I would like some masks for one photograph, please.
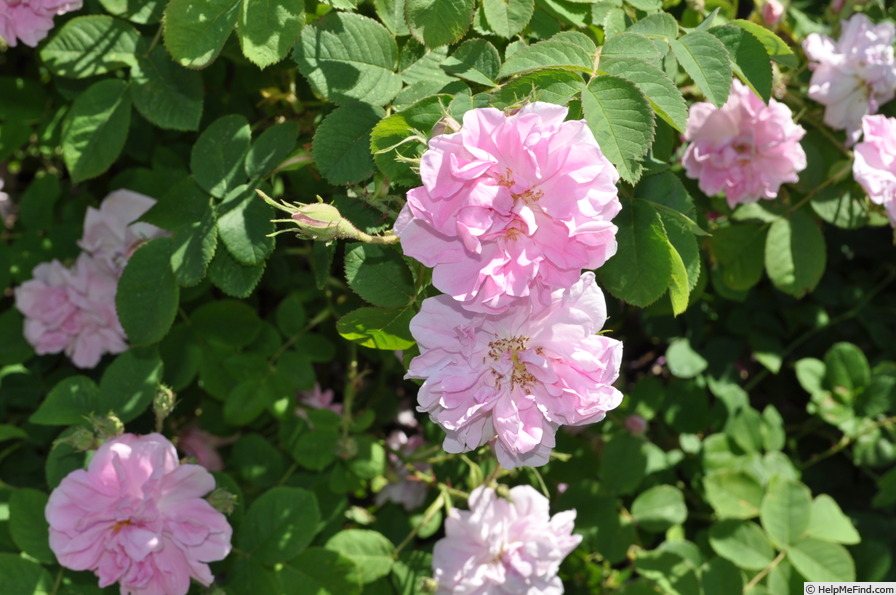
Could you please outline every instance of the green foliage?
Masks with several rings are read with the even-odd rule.
[[[162,128],[177,130],[194,130],[198,128],[203,109],[203,97],[202,80],[199,74],[179,67],[173,62],[163,48],[156,48],[147,56],[139,55],[131,71],[130,91],[134,106],[147,120]]]
[[[63,131],[62,144],[64,159],[74,181],[81,181],[98,176],[106,171],[121,153],[127,137],[131,111],[131,98],[128,92],[128,85],[120,80],[106,79],[93,84],[76,99],[66,119]]]
[[[165,336],[174,320],[179,302],[179,288],[170,264],[173,247],[172,240],[163,238],[148,242],[136,251],[128,262],[119,282],[116,297],[116,309],[121,323],[132,345],[145,345],[158,342]]]
[[[142,50],[140,36],[136,29],[125,21],[107,16],[95,15],[77,17],[65,24],[49,43],[43,46],[40,52],[41,60],[56,75],[74,78],[85,78],[106,73],[126,66],[135,66],[138,61],[138,53]]]
[[[183,66],[196,69],[208,66],[219,54],[237,21],[241,4],[240,0],[171,0],[165,8],[164,29],[165,46],[175,61]]]

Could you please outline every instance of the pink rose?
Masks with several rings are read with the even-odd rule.
[[[29,46],[34,47],[44,38],[53,26],[53,16],[62,14],[82,8],[82,0],[0,0],[0,37],[11,47],[17,46],[17,39]]]
[[[223,438],[202,430],[196,424],[191,424],[181,433],[177,440],[177,446],[179,450],[188,456],[196,458],[197,463],[210,471],[220,471],[224,469],[224,463],[216,448],[235,442],[236,437]]]
[[[299,403],[311,409],[328,409],[340,415],[343,411],[341,403],[333,403],[334,397],[334,391],[331,389],[322,390],[320,384],[316,382],[312,389],[298,392],[297,395]],[[300,417],[304,412],[298,409]]]
[[[407,467],[403,459],[410,457],[417,450],[425,444],[423,437],[417,434],[409,436],[402,430],[393,430],[386,439],[386,444],[391,451],[388,455],[388,468],[387,473],[390,483],[377,493],[376,498],[377,505],[381,505],[388,501],[403,505],[406,511],[411,511],[422,505],[426,497],[427,488],[426,484],[415,479]],[[412,465],[417,471],[426,472],[432,468],[430,464],[423,462],[417,462]]]
[[[761,16],[764,23],[770,27],[776,26],[780,21],[783,16],[785,11],[784,7],[779,0],[766,0],[761,9]]]
[[[510,499],[499,498],[492,488],[481,486],[471,493],[469,500],[470,511],[451,510],[445,524],[445,537],[436,543],[433,552],[434,577],[438,584],[437,595],[498,595],[503,594],[526,595],[559,595],[563,593],[563,585],[557,574],[562,560],[572,552],[582,540],[581,535],[572,535],[576,511],[570,510],[550,516],[549,501],[531,486],[518,486],[509,490]]]
[[[180,465],[173,445],[162,435],[155,433],[143,436],[126,434],[108,441],[97,450],[88,467],[71,472],[51,494],[45,512],[50,528],[50,546],[62,566],[75,570],[92,570],[99,578],[99,586],[103,588],[118,582],[122,595],[185,595],[189,589],[191,577],[207,587],[214,581],[207,562],[221,560],[229,554],[232,529],[224,516],[202,498],[215,487],[215,480],[207,470],[197,465]]]
[[[25,337],[38,354],[65,352],[75,365],[82,368],[94,368],[104,353],[121,353],[127,349],[125,334],[118,320],[115,308],[115,297],[117,289],[117,278],[101,267],[88,254],[82,253],[71,268],[66,268],[57,260],[38,265],[33,272],[33,278],[15,289],[15,304],[25,317],[24,332]]]
[[[851,145],[857,141],[861,133],[862,116],[876,113],[881,105],[891,100],[896,92],[896,64],[893,47],[896,30],[893,23],[887,22],[874,25],[863,13],[856,13],[847,21],[842,21],[842,34],[836,42],[829,37],[813,33],[806,37],[802,45],[813,73],[810,82],[809,97],[825,106],[824,122],[834,128],[847,130],[847,144]]]
[[[862,141],[855,146],[853,171],[855,179],[863,188],[873,202],[885,207],[892,225],[896,228],[896,119],[878,115],[864,116],[862,123],[864,135]]]
[[[120,189],[109,194],[102,202],[99,209],[88,207],[85,218],[83,235],[77,244],[84,250],[89,252],[112,272],[119,276],[132,253],[143,243],[151,239],[167,235],[167,232],[151,224],[135,221],[153,206],[156,202],[153,198],[125,189]]]
[[[471,309],[484,312],[502,312],[518,299],[533,296],[545,303],[552,290],[574,284],[582,268],[597,268],[616,252],[616,227],[610,221],[621,210],[615,185],[619,174],[602,153],[585,121],[564,121],[568,108],[538,101],[509,116],[494,108],[473,109],[464,114],[462,131],[433,137],[421,160],[420,173],[424,185],[411,190],[394,227],[406,254],[433,268],[433,285]]]
[[[419,409],[447,431],[443,446],[450,453],[468,452],[497,437],[494,446],[499,463],[506,468],[545,465],[555,444],[555,432],[560,425],[583,425],[599,421],[622,401],[620,392],[611,386],[619,374],[623,344],[598,334],[606,319],[605,297],[595,283],[593,273],[587,272],[570,288],[553,292],[548,307],[537,306],[530,300],[519,301],[502,313],[493,315],[472,313],[446,295],[426,299],[409,325],[421,353],[411,361],[406,377],[426,380],[418,391]]]
[[[682,159],[688,177],[698,180],[700,189],[709,196],[723,192],[732,208],[741,203],[751,203],[761,199],[772,199],[776,197],[782,184],[798,181],[798,172],[806,168],[806,154],[799,143],[806,131],[793,122],[790,109],[772,98],[767,105],[747,87],[735,79],[727,102],[720,109],[707,102],[695,103],[690,109],[684,140],[690,141]]]

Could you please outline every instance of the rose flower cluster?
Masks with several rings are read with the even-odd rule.
[[[607,318],[604,297],[589,270],[601,265],[616,252],[616,228],[611,221],[621,208],[615,185],[619,177],[584,121],[564,121],[567,108],[535,101],[509,116],[493,107],[467,111],[461,131],[432,138],[420,164],[423,186],[412,189],[394,227],[405,253],[433,268],[433,285],[447,294],[426,299],[410,326],[421,352],[410,364],[407,377],[425,380],[418,393],[419,408],[445,429],[444,449],[451,453],[467,452],[492,441],[502,467],[537,466],[547,463],[560,425],[582,425],[599,421],[622,401],[620,392],[611,386],[619,374],[622,343],[598,334]]]

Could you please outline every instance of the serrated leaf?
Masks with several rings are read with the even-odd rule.
[[[239,547],[253,558],[267,564],[286,562],[298,556],[309,544],[319,529],[320,514],[317,500],[312,492],[299,488],[278,486],[270,489],[255,500],[246,512],[239,538]]]
[[[197,69],[206,67],[216,58],[237,22],[241,0],[170,0],[165,11],[164,24],[164,36],[165,46],[176,62],[186,67]]]
[[[826,265],[826,249],[824,237],[815,221],[802,211],[795,211],[788,219],[782,218],[771,224],[766,241],[765,254],[765,266],[769,277],[778,289],[796,297],[801,297],[814,289],[821,279]]]
[[[594,60],[594,55],[578,45],[563,41],[547,40],[530,46],[522,47],[506,59],[499,71],[498,78],[504,78],[532,71],[547,69],[562,69],[589,73],[593,72]]]
[[[312,147],[312,152],[319,171],[331,184],[346,184],[360,182],[374,174],[375,168],[369,149],[372,129],[386,114],[381,108],[365,103],[356,102],[341,106],[328,115],[315,132]]]
[[[599,69],[606,72],[629,80],[637,86],[648,100],[655,113],[677,130],[684,133],[687,123],[688,109],[685,101],[677,86],[672,81],[663,71],[647,62],[636,58],[610,58],[601,60]]]
[[[601,59],[612,58],[636,58],[658,66],[664,54],[654,41],[645,35],[628,32],[609,37],[601,49]]]
[[[474,0],[454,0],[447,2],[440,0],[405,0],[405,17],[406,23],[412,35],[419,41],[430,48],[454,43],[463,37],[472,22],[475,5]]]
[[[667,42],[671,39],[675,39],[678,34],[678,23],[673,16],[662,11],[661,13],[649,15],[628,27],[628,32],[642,34],[650,38],[654,38]]]
[[[65,24],[40,51],[41,60],[53,74],[73,78],[84,78],[102,74],[121,68],[134,65],[142,42],[138,31],[131,25],[125,21],[105,15],[78,16]]]
[[[136,109],[148,120],[158,127],[175,130],[197,130],[203,109],[203,88],[201,75],[193,71],[187,70],[172,62],[164,48],[157,47],[148,55],[138,55],[136,63],[132,69],[130,91]]]
[[[73,181],[78,182],[95,177],[105,172],[119,156],[127,138],[131,112],[131,101],[126,82],[115,79],[106,79],[93,84],[76,98],[67,117],[63,130],[62,143],[64,161],[71,174]]]
[[[799,61],[790,48],[783,40],[768,29],[758,24],[740,19],[731,21],[731,24],[741,28],[751,34],[759,40],[765,48],[768,55],[772,60],[788,67],[795,68],[799,67]]]
[[[502,38],[509,39],[524,29],[531,19],[535,8],[535,0],[483,0],[482,9],[487,23],[496,34]]]
[[[265,270],[265,262],[255,266],[245,266],[235,260],[226,249],[221,249],[216,252],[209,266],[208,273],[209,280],[226,294],[232,297],[244,298],[250,295],[258,284]]]
[[[262,322],[253,308],[244,302],[236,300],[216,300],[201,305],[192,312],[190,318],[194,329],[203,339],[234,347],[244,347],[252,343],[262,329]]]
[[[361,346],[385,350],[401,350],[411,348],[415,343],[410,333],[409,325],[414,313],[409,308],[381,308],[363,307],[348,313],[338,320],[336,324],[336,329],[343,338],[357,343]]]
[[[573,26],[577,28],[584,28],[588,22],[591,16],[591,7],[579,3],[575,0],[535,0],[540,11],[559,21]]]
[[[250,146],[251,132],[249,122],[242,115],[230,114],[217,119],[202,132],[191,150],[190,169],[199,185],[217,198],[221,198],[244,180],[245,173],[244,162]]]
[[[420,101],[407,108],[380,121],[374,128],[371,134],[371,150],[374,155],[374,159],[379,169],[395,183],[406,186],[414,186],[419,184],[419,177],[403,159],[418,158],[426,148],[425,141],[434,126],[442,117],[444,96],[433,96]]]
[[[810,538],[801,541],[787,549],[787,557],[796,570],[805,577],[806,581],[825,582],[853,582],[856,578],[855,563],[847,550],[841,545]]]
[[[198,284],[205,276],[209,265],[215,253],[217,244],[217,232],[215,215],[211,208],[207,207],[200,220],[189,221],[175,230],[173,240],[173,249],[171,257],[171,266],[177,281],[181,286],[188,287]]]
[[[164,12],[165,4],[165,0],[99,0],[103,6],[110,14],[124,18],[138,24],[154,24],[160,21]]]
[[[598,270],[602,284],[613,295],[635,306],[646,307],[658,299],[666,291],[672,271],[671,255],[668,248],[668,239],[659,216],[656,211],[643,201],[637,200],[624,200],[622,211],[613,219],[618,228],[617,235],[618,250],[616,254]]]
[[[709,534],[709,543],[713,550],[720,556],[732,562],[740,568],[748,570],[761,570],[770,564],[775,557],[775,553],[766,535],[759,526],[752,522],[744,520],[725,519],[712,525]]]
[[[329,539],[326,544],[326,549],[338,552],[353,561],[358,566],[360,583],[365,584],[370,583],[381,577],[389,574],[394,563],[393,556],[396,547],[382,534],[375,531],[360,529],[348,529],[338,533]]]
[[[767,232],[764,226],[752,224],[739,224],[720,228],[714,230],[710,246],[711,253],[721,266],[722,279],[726,286],[739,291],[745,291],[754,286],[761,279],[764,261],[762,256]]]
[[[499,107],[520,104],[524,102],[541,101],[563,105],[567,104],[575,95],[581,92],[585,85],[582,75],[577,72],[565,70],[553,70],[549,69],[537,71],[517,77],[502,85],[500,89],[495,93],[492,105]]]
[[[269,235],[275,230],[272,220],[275,216],[273,211],[257,194],[254,189],[246,185],[240,185],[227,195],[218,207],[217,226],[220,238],[232,256],[239,262],[247,266],[258,266],[272,253],[275,244],[274,238]]]
[[[174,242],[169,238],[158,238],[143,244],[130,258],[119,281],[116,297],[116,308],[119,319],[132,345],[144,345],[158,342],[166,335],[174,320],[179,302],[179,287],[172,271],[170,261]]]
[[[732,72],[729,55],[725,46],[715,37],[707,32],[696,31],[687,34],[676,40],[670,40],[672,51],[681,66],[701,89],[708,100],[717,107],[724,105],[727,100],[732,83]]]
[[[743,471],[720,470],[708,474],[703,481],[706,498],[719,518],[731,518],[746,519],[758,516],[763,494],[763,488],[753,476]]]
[[[253,142],[246,156],[245,165],[247,174],[251,179],[260,178],[269,174],[283,161],[288,157],[295,147],[299,132],[298,124],[292,122],[282,122],[267,129]]]
[[[463,43],[446,59],[442,63],[442,68],[449,73],[472,82],[488,86],[494,86],[501,63],[498,51],[491,43],[482,39],[473,39]]]
[[[415,290],[411,273],[404,261],[399,250],[388,246],[383,246],[357,243],[347,246],[345,257],[345,273],[348,284],[359,295],[373,305],[384,307],[404,307],[415,297]]]
[[[860,543],[862,539],[852,522],[843,512],[835,500],[825,493],[816,497],[812,503],[809,524],[806,532],[807,536],[823,541],[852,545]]]
[[[379,16],[381,22],[396,36],[406,36],[410,34],[409,30],[405,21],[404,13],[406,0],[374,0],[373,2],[377,16]]]
[[[424,82],[433,85],[447,84],[455,80],[440,67],[448,55],[448,46],[443,46],[433,49],[428,49],[415,39],[409,39],[402,47],[399,60],[399,69],[402,80],[409,85],[417,83],[419,87]],[[405,89],[399,96],[400,97],[409,91]]]
[[[122,422],[127,423],[142,414],[150,405],[157,391],[162,376],[162,362],[156,352],[138,355],[133,349],[120,354],[105,371],[99,385],[99,406],[98,413],[103,414],[113,412]]]
[[[99,411],[99,389],[92,379],[85,376],[76,375],[63,379],[52,388],[36,410],[29,419],[31,423],[43,425],[74,425],[84,421],[84,417],[92,413],[106,413]]]
[[[792,544],[796,543],[804,534],[809,524],[811,501],[811,493],[808,487],[801,483],[776,475],[770,481],[760,507],[760,518],[762,525],[768,533],[772,541],[779,549],[783,549]]]
[[[763,44],[751,34],[743,29],[730,25],[725,25],[718,27],[712,27],[708,32],[720,40],[725,46],[729,53],[733,70],[736,75],[768,104],[771,95],[772,79],[772,70],[768,55]]]
[[[385,105],[398,93],[402,85],[401,79],[397,73],[398,49],[394,39],[387,29],[374,20],[355,14],[335,12],[304,28],[293,55],[300,71],[319,94],[338,104],[348,103],[357,100],[376,105]]]
[[[244,55],[252,62],[261,68],[277,63],[285,57],[297,39],[305,23],[304,12],[304,5],[290,0],[241,0],[237,33]]]
[[[594,77],[582,93],[582,105],[586,121],[606,157],[615,165],[624,179],[634,184],[640,176],[641,168],[639,161],[647,153],[653,138],[655,122],[652,110],[640,90],[631,82],[613,75],[601,75]]]

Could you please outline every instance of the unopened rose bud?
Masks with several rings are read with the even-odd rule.
[[[101,417],[94,416],[90,416],[89,421],[94,427],[98,440],[101,442],[120,436],[124,433],[124,425],[118,417],[111,413]]]
[[[627,417],[624,422],[625,428],[634,436],[639,436],[645,433],[647,429],[647,422],[641,415],[633,414]]]
[[[234,511],[237,501],[237,496],[222,488],[217,488],[206,497],[206,499],[213,508],[224,514],[229,515]]]
[[[67,444],[76,450],[80,452],[96,449],[98,446],[96,436],[88,428],[78,427],[72,434],[65,438],[56,439],[53,446],[61,444]]]
[[[420,586],[421,591],[424,593],[435,593],[438,589],[438,583],[435,579],[428,577],[422,579]]]
[[[153,409],[155,413],[157,430],[161,430],[162,421],[170,415],[176,404],[176,400],[174,392],[167,386],[161,385],[157,390],[153,400]]]
[[[784,14],[784,7],[779,0],[766,0],[761,9],[761,16],[765,24],[770,27],[776,26],[780,21]]]

